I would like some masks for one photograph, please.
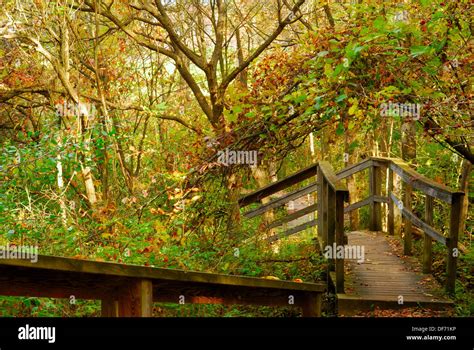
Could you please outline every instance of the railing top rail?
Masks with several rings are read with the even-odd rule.
[[[276,182],[272,183],[257,190],[249,194],[245,195],[240,198],[238,202],[241,208],[245,206],[258,201],[264,198],[305,180],[317,174],[317,169],[318,163],[315,163],[299,171]]]
[[[336,173],[337,180],[341,180],[358,172],[364,170],[372,165],[372,161],[369,157],[355,164],[349,166],[341,170]]]
[[[339,180],[336,175],[333,168],[329,162],[325,161],[320,161],[319,164],[319,169],[321,170],[323,177],[327,180],[329,185],[334,191],[339,192],[344,192],[348,194],[349,193],[347,187],[341,182]]]
[[[402,178],[402,180],[410,185],[414,188],[430,196],[441,200],[451,205],[453,196],[464,193],[456,190],[442,184],[436,182],[417,172],[413,169],[406,162],[399,158],[377,157],[370,157],[341,170],[336,173],[337,180],[340,180],[345,178],[378,163],[382,163]]]
[[[149,279],[153,281],[169,281],[175,283],[192,283],[248,287],[271,288],[292,290],[308,292],[321,292],[325,290],[324,284],[308,283],[300,283],[288,281],[272,280],[261,278],[242,276],[235,276],[222,274],[180,270],[176,269],[159,268],[142,266],[121,264],[109,262],[101,262],[52,256],[47,256],[39,255],[37,262],[21,259],[0,259],[0,269],[8,267],[34,270],[36,269],[62,272],[71,274],[72,280],[74,273],[96,275],[103,278],[116,276],[118,278],[134,278]]]
[[[335,173],[331,165],[326,161],[322,161],[311,165],[285,178],[270,184],[240,198],[238,202],[241,207],[248,205],[287,188],[295,184],[303,181],[317,174],[318,165],[320,166],[332,188],[337,191],[347,191],[346,187],[339,182],[341,180],[356,173],[372,166],[382,163],[401,177],[403,181],[415,188],[430,196],[451,204],[454,196],[465,193],[438,183],[417,172],[411,168],[409,164],[398,158],[378,157],[370,157],[355,164],[349,166]]]
[[[455,195],[463,194],[463,192],[456,190],[442,184],[440,184],[428,178],[412,169],[407,163],[400,159],[390,159],[389,168],[402,178],[402,180],[410,185],[428,195],[439,199],[450,204],[452,203],[454,194]]]

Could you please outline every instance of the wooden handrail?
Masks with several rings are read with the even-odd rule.
[[[437,240],[448,248],[448,275],[446,289],[450,292],[454,291],[455,276],[456,272],[457,245],[459,226],[459,211],[464,193],[438,183],[418,173],[402,160],[397,158],[370,157],[358,163],[354,164],[335,173],[331,165],[326,161],[321,161],[306,168],[288,177],[243,197],[239,201],[240,205],[244,206],[311,177],[317,175],[317,185],[318,201],[309,208],[317,207],[318,219],[311,221],[309,226],[317,225],[318,233],[322,246],[334,243],[343,244],[343,226],[344,214],[366,205],[370,206],[370,214],[369,229],[379,232],[382,228],[382,218],[381,203],[388,203],[388,213],[387,226],[389,234],[394,234],[394,206],[400,207],[404,222],[404,254],[411,254],[412,244],[411,224],[419,227],[425,232],[423,266],[426,271],[430,271],[431,247],[431,239]],[[348,200],[349,192],[341,180],[369,168],[369,197],[344,208],[343,203]],[[433,197],[451,205],[449,237],[445,237],[432,226]],[[292,199],[295,194],[304,191],[313,191],[313,184],[292,192],[245,214],[246,217],[252,217],[260,214]],[[427,206],[424,220],[417,217],[411,209],[412,195],[413,188],[425,193]],[[392,193],[394,173],[406,184],[403,202]],[[274,227],[290,221],[307,213],[310,209],[304,208],[293,214],[288,215],[267,226]],[[343,261],[336,261],[336,283],[339,291],[343,290],[344,285],[343,276]],[[270,242],[305,229],[305,223],[300,225],[285,232],[269,237]],[[389,193],[382,195],[382,169],[388,169],[388,181]]]
[[[325,178],[328,183],[328,184],[334,191],[343,193],[347,193],[347,198],[348,196],[348,191],[346,186],[340,182],[337,176],[329,162],[325,161],[321,161],[320,163],[319,161],[319,168],[322,172],[322,176]]]
[[[260,278],[198,272],[91,261],[40,255],[36,263],[18,259],[0,259],[0,295],[64,298],[89,299],[102,300],[102,308],[103,316],[151,316],[152,302],[233,304],[296,306],[303,308],[304,315],[311,316],[320,315],[321,294],[327,289],[324,283],[300,283]],[[294,303],[289,302],[290,295]]]
[[[265,204],[264,204],[257,208],[244,213],[243,216],[247,218],[252,218],[256,216],[260,215],[272,209],[278,208],[278,207],[282,206],[290,201],[301,197],[312,192],[316,191],[317,187],[317,183],[311,183],[311,184],[293,191],[281,197],[275,199]]]
[[[458,191],[438,183],[418,173],[409,167],[409,165],[401,160],[397,159],[391,159],[390,164],[390,169],[394,171],[398,175],[402,178],[402,180],[414,188],[421,191],[425,194],[439,199],[447,203],[452,204],[453,200],[453,195],[458,194],[463,192]]]
[[[446,246],[447,240],[443,235],[431,226],[420,219],[411,211],[405,208],[401,200],[399,200],[392,192],[391,198],[396,206],[397,206],[404,216],[409,220],[415,225],[422,229],[429,236],[442,244]]]
[[[252,203],[260,201],[262,199],[289,187],[295,184],[303,181],[316,175],[317,171],[317,163],[304,168],[298,172],[276,182],[270,184],[249,194],[242,196],[238,201],[239,206],[242,207],[246,206]]]

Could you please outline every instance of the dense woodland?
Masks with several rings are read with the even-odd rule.
[[[271,245],[251,238],[270,234],[263,223],[284,213],[281,208],[254,220],[243,220],[237,198],[321,160],[327,160],[338,170],[371,156],[401,158],[426,177],[466,193],[460,215],[462,219],[454,315],[469,316],[474,312],[472,231],[474,227],[472,205],[473,120],[472,113],[473,18],[471,1],[421,0],[417,1],[223,0],[131,1],[121,0],[2,0],[0,23],[0,245],[38,245],[40,254],[161,267],[311,282],[327,280],[327,262],[314,250],[313,228]],[[0,316],[95,316],[101,308],[93,302],[31,298],[0,297]],[[156,316],[295,316],[293,309],[241,306],[155,304]],[[256,152],[256,164],[223,164],[217,157],[224,150]],[[433,277],[442,283],[446,264],[442,247],[433,244]],[[446,235],[449,221],[447,205],[435,200],[434,226]],[[363,207],[346,218],[345,230],[368,227],[368,211]],[[362,174],[347,180],[351,204],[365,197]],[[424,196],[413,191],[413,211],[423,217]],[[422,245],[422,232],[414,229],[414,247]],[[399,111],[397,103],[414,106],[412,110]],[[431,314],[413,309],[403,315]],[[404,224],[396,210],[395,226]],[[412,250],[419,259],[420,249]]]

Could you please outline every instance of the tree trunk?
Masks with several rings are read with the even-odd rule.
[[[228,202],[229,206],[227,220],[227,232],[231,239],[239,238],[238,237],[241,220],[240,213],[240,208],[238,204],[238,200],[240,196],[242,184],[242,179],[239,173],[237,172],[226,175],[225,181],[228,192]]]
[[[271,171],[269,167],[264,166],[263,165],[253,168],[252,169],[252,173],[257,183],[258,188],[262,188],[272,182],[271,175]],[[272,209],[263,214],[263,227],[267,226],[270,222],[274,221],[274,214]],[[264,235],[271,236],[275,231],[271,229],[269,230],[265,230],[265,232],[258,232],[257,235]],[[269,196],[261,200],[262,204],[266,204],[271,200]]]
[[[466,224],[467,216],[469,205],[469,188],[470,176],[472,169],[472,163],[465,159],[463,159],[462,170],[460,179],[459,190],[464,192],[465,194],[460,215],[461,219],[460,230],[460,234],[459,238],[463,237],[466,229]]]

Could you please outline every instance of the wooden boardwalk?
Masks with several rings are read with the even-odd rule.
[[[396,249],[384,232],[371,232],[355,231],[348,234],[348,245],[364,247],[364,262],[359,262],[347,259],[345,264],[346,274],[345,294],[338,294],[338,314],[349,315],[362,311],[370,311],[376,307],[383,308],[399,308],[415,306],[425,307],[438,310],[453,306],[452,302],[443,296],[442,287],[436,282],[431,274],[421,274],[421,268],[412,257],[402,257],[402,252]]]
[[[335,271],[330,273],[332,285],[337,293],[338,313],[342,315],[374,310],[376,308],[389,310],[416,306],[422,309],[448,311],[454,304],[443,295],[454,295],[457,270],[457,259],[458,239],[461,223],[460,213],[464,197],[464,193],[436,182],[418,173],[402,160],[395,158],[370,157],[336,172],[328,161],[321,161],[244,196],[239,199],[239,206],[242,208],[278,193],[284,194],[243,213],[244,219],[251,219],[288,203],[288,214],[266,225],[267,230],[280,227],[284,230],[266,239],[271,243],[317,225],[319,252],[324,253],[327,247],[350,245],[364,247],[365,260],[359,263],[349,257],[344,258],[336,256],[331,267]],[[347,243],[344,228],[346,214],[369,205],[368,227],[371,232],[356,231],[349,233]],[[367,187],[368,197],[351,204],[350,192],[342,181],[368,169]],[[421,271],[429,272],[433,270],[432,248],[434,242],[444,247],[446,266],[444,292],[431,274],[422,274]],[[434,200],[442,201],[450,207],[448,228],[445,233],[434,226]],[[425,194],[424,213],[422,217],[413,210],[413,189]],[[414,236],[413,225],[423,231],[423,247],[413,245]],[[405,189],[401,198],[394,185],[396,178],[400,179]],[[395,227],[395,217],[396,210],[402,215],[403,227]],[[412,255],[415,249],[421,249],[423,267]],[[304,196],[316,193],[316,204],[312,201],[305,203]],[[388,237],[381,232],[385,220]],[[385,202],[388,208],[386,212],[381,209]],[[301,187],[310,178],[310,183]],[[294,189],[295,184],[301,185]]]

